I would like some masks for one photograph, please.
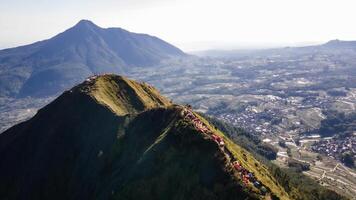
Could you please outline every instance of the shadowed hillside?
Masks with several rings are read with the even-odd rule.
[[[90,78],[78,86],[64,93],[53,102],[39,111],[32,119],[11,128],[0,135],[0,155],[2,159],[0,166],[0,199],[199,199],[290,199],[282,186],[278,183],[265,165],[261,163],[243,148],[235,144],[221,132],[188,107],[172,104],[149,85],[133,81],[113,74]]]

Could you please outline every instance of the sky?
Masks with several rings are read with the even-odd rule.
[[[332,39],[351,40],[356,40],[355,12],[356,0],[56,0],[0,0],[0,49],[18,46],[49,38],[63,31],[76,24],[80,19],[87,19],[102,27],[120,27],[133,32],[145,33],[156,36],[173,44],[185,51],[191,51],[211,49],[226,49],[259,48],[279,46],[292,46],[325,42]]]

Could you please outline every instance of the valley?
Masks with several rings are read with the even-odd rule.
[[[211,199],[276,199],[287,200],[291,198],[267,166],[243,148],[234,143],[189,107],[173,104],[153,87],[145,83],[140,83],[121,76],[113,75],[91,76],[82,83],[65,92],[38,112],[34,117],[9,129],[0,135],[0,153],[3,162],[0,163],[0,199],[92,199],[121,199],[126,196],[130,196],[134,199]],[[332,191],[317,187],[320,194],[315,194],[309,191],[293,194],[293,198],[303,198],[313,197],[320,198],[330,193],[337,199],[344,199]],[[295,191],[304,191],[296,187]],[[18,190],[25,191],[20,194]]]
[[[354,63],[355,52],[347,54],[341,57],[336,56],[342,52],[325,50],[313,54],[293,52],[287,55],[280,55],[270,51],[267,55],[253,55],[229,58],[202,58],[168,64],[159,70],[143,69],[138,68],[132,71],[130,76],[149,82],[158,87],[166,95],[178,102],[190,104],[197,110],[244,129],[278,148],[279,141],[286,142],[286,148],[280,150],[276,163],[281,166],[286,166],[289,158],[310,162],[310,170],[304,173],[317,180],[322,184],[334,189],[345,192],[350,198],[356,195],[356,187],[355,170],[349,168],[340,163],[340,156],[344,153],[350,153],[352,157],[356,158],[356,129],[351,125],[346,136],[341,132],[333,132],[331,137],[322,138],[318,133],[321,123],[328,118],[327,113],[331,111],[348,116],[355,115],[356,97],[356,67]],[[327,141],[331,142],[330,149],[323,149],[321,145]],[[302,157],[300,153],[286,154],[287,149],[292,152],[304,152]],[[334,166],[339,166],[340,170],[333,170]]]
[[[12,126],[30,118],[36,114],[38,109],[39,109],[51,102],[55,97],[56,96],[49,96],[51,97],[43,98],[22,98],[20,99],[8,97],[0,97],[0,133],[4,131]]]
[[[356,200],[356,29],[354,25],[356,1],[286,1],[282,0],[264,1],[223,0],[219,1],[134,0],[130,1],[31,1],[13,0],[0,3],[0,200],[275,200]]]
[[[275,163],[280,166],[286,167],[290,158],[310,163],[310,170],[304,173],[330,188],[344,192],[350,197],[356,195],[356,186],[355,171],[341,164],[340,155],[345,152],[350,153],[355,159],[356,151],[356,135],[350,129],[345,137],[337,137],[338,133],[333,133],[331,137],[324,138],[317,132],[330,111],[350,116],[356,112],[356,65],[356,53],[355,49],[331,48],[323,46],[299,48],[276,49],[242,53],[219,57],[209,56],[199,57],[195,56],[167,59],[153,67],[131,67],[123,73],[129,77],[152,84],[173,101],[182,104],[189,104],[199,112],[207,114],[244,129],[251,134],[256,136],[265,142],[271,144],[279,149]],[[42,98],[2,98],[0,107],[2,114],[1,131],[17,123],[33,116],[37,110],[45,105],[59,94]],[[337,149],[329,153],[321,145],[328,140],[340,145]],[[343,144],[342,142],[346,136],[350,142]],[[286,145],[283,149],[278,145],[283,141]],[[331,170],[336,166],[341,166],[339,170]],[[344,177],[345,173],[352,175]]]

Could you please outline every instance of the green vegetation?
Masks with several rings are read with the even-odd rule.
[[[307,171],[310,169],[310,164],[305,162],[303,162],[293,159],[289,159],[288,162],[288,167],[292,168],[296,171],[298,172]]]
[[[118,115],[125,115],[131,113],[137,113],[147,109],[149,109],[161,106],[166,106],[170,105],[169,100],[161,96],[157,90],[151,86],[141,82],[141,84],[123,77],[114,75],[103,75],[94,80],[94,82],[90,89],[90,95],[94,97],[98,102],[108,107]]]
[[[324,137],[336,135],[341,136],[341,137],[346,136],[352,134],[355,129],[356,131],[356,113],[346,114],[339,112],[334,111],[330,111],[326,113],[323,114],[325,114],[327,118],[325,120],[321,121],[321,124],[319,129],[315,131],[317,133]]]
[[[244,130],[240,128],[233,126],[229,125],[229,124],[215,118],[205,115],[201,114],[205,118],[215,127],[223,132],[236,143],[241,146],[243,147],[250,152],[254,152],[254,154],[258,154],[268,159],[268,160],[272,160],[276,159],[277,155],[278,149],[269,144],[262,142],[257,136],[247,132]]]
[[[145,84],[140,84],[122,77],[106,75],[80,85],[65,93],[43,109],[33,118],[12,128],[0,135],[0,155],[2,159],[0,166],[0,199],[127,199],[177,199],[205,199],[210,200],[231,199],[265,199],[263,192],[250,184],[243,186],[239,174],[233,169],[230,161],[226,155],[214,141],[197,130],[191,121],[185,120],[182,115],[182,106],[172,105],[153,88]],[[278,168],[271,170],[273,166],[256,153],[235,143],[227,136],[204,118],[196,115],[214,134],[224,137],[225,145],[233,157],[238,160],[245,169],[253,173],[266,189],[267,195],[274,199],[321,199],[329,191],[320,189],[312,184],[311,190],[305,188]],[[243,145],[250,148],[260,145],[250,141]],[[241,137],[249,141],[249,135],[243,133]],[[269,151],[270,146],[258,147]]]
[[[131,160],[122,161],[122,165],[127,165],[128,171],[116,172],[115,177],[110,182],[114,189],[111,199],[194,199],[257,199],[258,197],[241,186],[233,180],[230,174],[226,172],[226,164],[221,153],[215,143],[206,139],[188,123],[184,121],[179,117],[180,111],[179,107],[173,107],[166,109],[155,109],[144,112],[140,114],[132,120],[121,143],[117,146],[120,150],[115,152],[111,157],[110,168],[121,165],[117,161],[126,158]],[[125,155],[131,153],[130,157]],[[138,133],[145,133],[144,136]],[[131,152],[137,152],[133,155]]]
[[[240,146],[235,143],[226,135],[219,130],[214,127],[214,125],[210,124],[205,118],[201,117],[201,119],[209,128],[215,132],[215,134],[219,135],[223,137],[226,143],[226,147],[231,151],[233,155],[241,164],[245,168],[249,171],[253,173],[258,180],[262,182],[262,184],[266,186],[272,193],[274,195],[280,199],[290,199],[289,196],[278,182],[269,171],[268,167],[261,162],[251,153],[241,146]]]
[[[0,165],[0,199],[21,199],[23,194],[28,199],[207,199],[260,199],[258,193],[240,185],[229,171],[227,162],[216,144],[212,141],[204,137],[180,116],[181,106],[162,105],[164,98],[156,96],[153,89],[137,83],[131,84],[132,93],[122,88],[121,77],[107,76],[100,77],[92,84],[86,83],[66,92],[49,105],[39,111],[35,117],[28,121],[16,126],[0,135],[0,154],[2,158]],[[126,98],[110,99],[108,91],[115,88],[119,84],[121,89],[115,92],[134,95]],[[122,101],[128,109],[124,110],[127,114],[112,111],[122,111]],[[107,85],[101,88],[96,87],[105,81]],[[94,97],[103,94],[100,102]],[[155,100],[157,104],[152,104],[154,98],[163,100]],[[25,173],[27,178],[20,181]],[[142,104],[137,103],[142,100]]]
[[[274,165],[270,164],[270,169],[273,175],[289,194],[292,199],[303,200],[342,200],[347,199],[341,196],[333,191],[324,188],[315,182],[315,181],[299,172],[289,169],[282,169]]]
[[[277,166],[272,163],[266,159],[266,156],[260,154],[260,152],[255,150],[259,148],[255,143],[259,144],[259,141],[256,137],[240,128],[237,128],[227,123],[225,123],[215,118],[205,116],[214,126],[218,127],[225,131],[233,141],[246,149],[253,154],[253,157],[256,158],[267,167],[269,171],[278,183],[280,185],[281,185],[288,194],[291,199],[304,200],[337,200],[346,199],[338,194],[319,185],[318,183],[306,176],[301,173],[300,174],[301,170],[305,170],[309,167],[305,163],[301,163],[295,169],[296,165],[292,164],[294,167],[290,169],[284,169]]]
[[[265,157],[270,160],[275,160],[277,157],[278,149],[272,145],[267,143],[262,143],[258,145],[258,147],[257,152],[261,155]]]
[[[354,158],[351,153],[344,153],[343,155],[342,153],[341,159],[343,163],[347,166],[351,168],[354,168],[355,166],[355,162]]]
[[[283,140],[279,140],[278,142],[279,146],[284,148],[288,148],[285,141]]]

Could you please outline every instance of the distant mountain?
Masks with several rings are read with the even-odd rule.
[[[49,39],[32,44],[15,48],[0,50],[0,96],[48,96],[62,91],[82,81],[90,75],[104,73],[122,73],[132,66],[139,66],[143,67],[157,65],[160,61],[174,57],[186,56],[186,54],[177,48],[158,38],[144,34],[133,33],[120,28],[110,28],[104,29],[87,20],[82,20],[73,27]]]
[[[336,39],[335,40],[331,40],[323,45],[321,46],[332,48],[349,48],[356,49],[356,41],[344,41]]]
[[[356,54],[356,41],[344,41],[335,39],[337,40],[331,40],[324,44],[306,46],[292,47],[277,48],[261,49],[250,49],[228,50],[209,50],[205,51],[195,52],[195,54],[199,56],[220,57],[241,58],[245,57],[262,56],[269,56],[273,55],[286,56],[294,56],[307,55],[307,54],[311,55],[320,53],[335,54],[344,54],[346,51],[347,55],[351,53]]]
[[[64,93],[50,104],[39,111],[32,119],[11,128],[0,135],[0,199],[68,199],[153,199],[157,200],[174,199],[238,199],[259,199],[272,198],[289,199],[288,195],[272,176],[265,165],[257,160],[247,151],[233,142],[203,118],[186,107],[171,104],[169,100],[161,96],[156,89],[144,83],[139,83],[120,76],[105,75],[92,78]],[[240,163],[238,171],[233,165],[234,159]],[[251,178],[243,177],[250,172],[254,174]]]

